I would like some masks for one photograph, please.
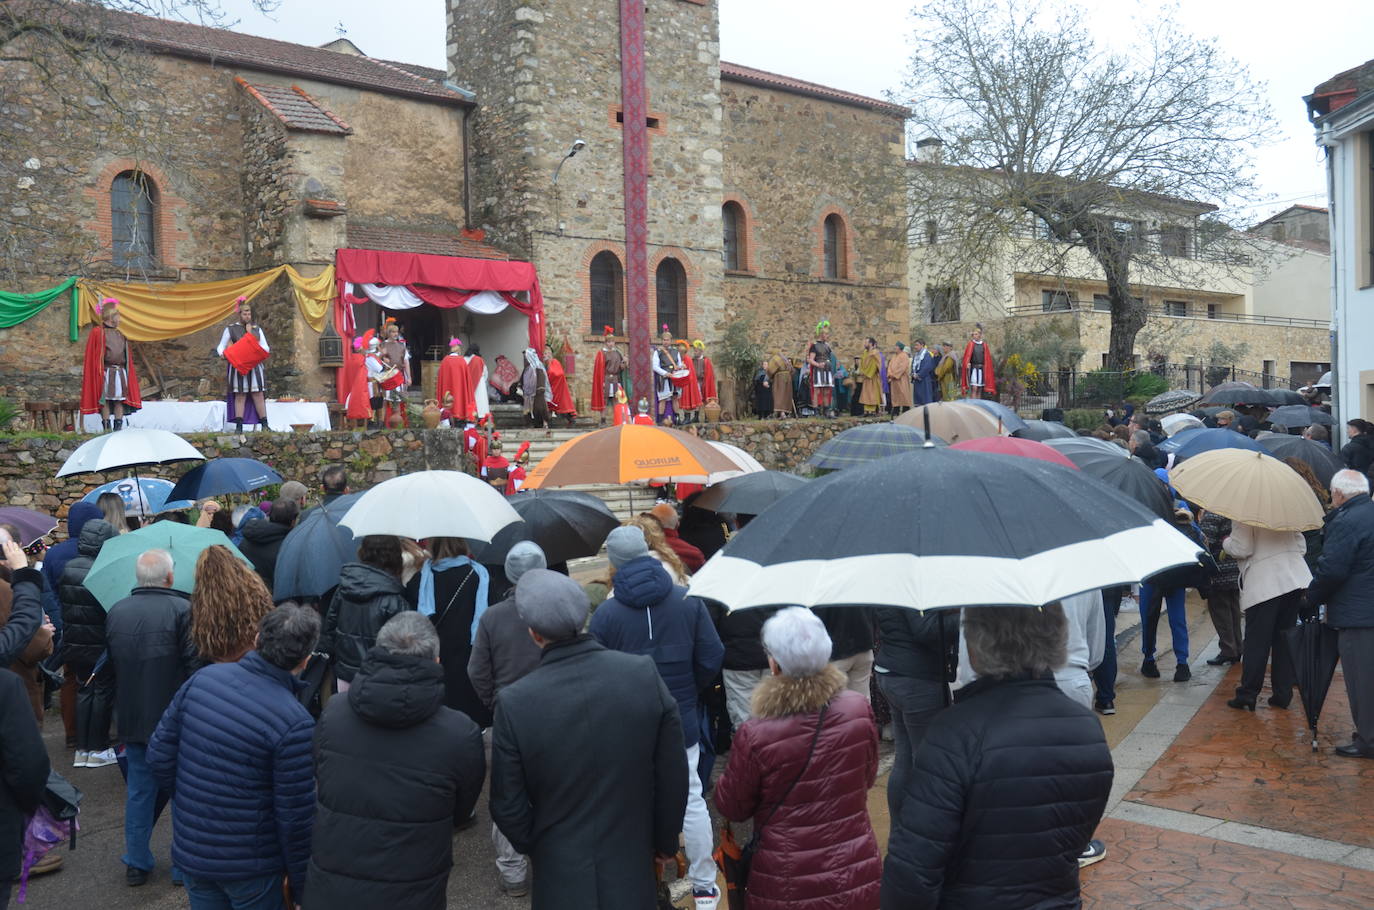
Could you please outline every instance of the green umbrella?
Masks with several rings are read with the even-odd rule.
[[[85,586],[107,610],[124,598],[136,587],[135,574],[136,561],[141,554],[153,549],[164,549],[171,553],[174,565],[173,588],[188,592],[193,590],[196,562],[201,552],[211,546],[218,545],[224,546],[251,568],[250,563],[221,531],[168,521],[160,521],[106,541],[85,579]]]

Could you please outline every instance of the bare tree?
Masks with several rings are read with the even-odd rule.
[[[1092,35],[1081,13],[1067,4],[1060,8],[1002,0],[932,0],[918,9],[917,47],[909,80],[914,136],[942,138],[941,155],[912,166],[913,242],[931,245],[947,278],[993,266],[1009,238],[1035,238],[1020,254],[1040,259],[1021,268],[1051,275],[1072,274],[1068,261],[1088,255],[1106,281],[1111,313],[1109,368],[1129,368],[1136,337],[1147,320],[1147,306],[1132,283],[1167,284],[1161,278],[1180,271],[1196,273],[1198,255],[1242,267],[1237,234],[1201,219],[1219,203],[1254,197],[1251,151],[1267,134],[1270,118],[1259,87],[1243,66],[1225,56],[1213,42],[1185,34],[1167,9],[1141,23],[1128,52],[1105,49]]]

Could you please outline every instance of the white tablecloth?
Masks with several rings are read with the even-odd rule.
[[[132,428],[156,428],[180,433],[217,432],[233,429],[226,421],[226,406],[224,401],[179,402],[175,401],[150,401],[127,419],[126,425]],[[293,423],[312,423],[314,431],[326,431],[331,428],[327,403],[306,401],[284,402],[268,399],[267,404],[267,421],[276,430],[289,432]],[[83,417],[83,429],[89,433],[99,433],[101,429],[100,415],[96,414]],[[257,428],[251,425],[245,427],[246,432]]]

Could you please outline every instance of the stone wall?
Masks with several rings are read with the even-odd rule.
[[[806,473],[803,464],[820,444],[843,431],[871,421],[859,418],[839,418],[831,420],[811,419],[752,421],[737,421],[728,423],[702,424],[691,428],[700,438],[734,445],[749,453],[767,469],[801,473]]]

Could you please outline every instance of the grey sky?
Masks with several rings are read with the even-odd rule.
[[[1325,0],[1308,8],[1275,0],[1184,0],[1177,15],[1184,25],[1201,36],[1219,36],[1223,48],[1266,83],[1281,138],[1257,156],[1262,188],[1270,200],[1230,215],[1255,222],[1290,203],[1325,204],[1325,181],[1320,151],[1314,146],[1301,97],[1326,78],[1374,57],[1374,4],[1366,0]],[[720,0],[722,59],[882,98],[890,90],[898,96],[909,56],[912,0],[726,0]],[[237,30],[307,44],[321,44],[336,37],[336,24],[368,55],[444,68],[445,0],[284,0],[279,10],[267,17],[253,10],[249,0],[224,0],[223,7],[238,20]],[[1132,14],[1147,16],[1162,5],[1159,1],[1097,0],[1086,4],[1099,35],[1110,35],[1115,46],[1129,46]]]

